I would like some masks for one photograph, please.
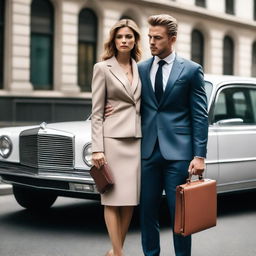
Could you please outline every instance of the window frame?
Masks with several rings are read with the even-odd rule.
[[[254,0],[253,3],[253,20],[256,21],[256,0]]]
[[[97,59],[98,35],[98,26],[99,22],[98,17],[96,13],[93,9],[86,7],[80,10],[78,14],[78,46],[77,44],[78,49],[77,54],[78,54],[77,59],[77,70],[78,68],[77,77],[77,83],[80,88],[81,91],[84,92],[91,92],[91,83],[86,84],[87,80],[86,82],[85,80],[85,84],[81,84],[80,79],[80,60],[80,53],[79,48],[80,50],[80,44],[83,44],[88,46],[86,47],[92,46],[93,50],[93,54],[92,52],[93,58],[93,64],[91,68],[91,70],[93,70],[93,66],[96,62],[97,61],[96,57]],[[95,32],[93,36],[95,38],[92,40],[86,40],[80,37],[80,16],[83,11],[88,11],[92,13],[90,15],[94,16],[93,24],[95,25]],[[90,72],[91,74],[91,79],[92,77],[92,72]],[[90,77],[88,80],[89,81],[91,81]]]
[[[34,89],[35,90],[39,90],[50,91],[54,90],[54,52],[55,30],[55,10],[54,6],[50,0],[47,0],[48,10],[48,15],[47,17],[45,16],[48,20],[50,24],[48,28],[50,30],[46,31],[40,30],[39,27],[35,28],[37,24],[33,26],[33,16],[36,16],[36,12],[35,15],[32,10],[32,4],[36,1],[40,1],[45,2],[45,0],[32,0],[31,3],[31,11],[30,15],[31,19],[30,28],[31,26],[30,33],[30,81]],[[38,35],[46,37],[49,39],[50,37],[50,44],[49,53],[50,57],[49,59],[50,65],[47,65],[47,71],[50,77],[49,84],[43,85],[44,86],[35,83],[32,79],[33,74],[32,61],[33,56],[32,55],[32,47],[33,49],[32,39],[33,35],[38,36]]]
[[[225,0],[225,12],[226,14],[235,15],[235,1],[233,0]]]
[[[251,70],[251,75],[252,77],[256,77],[256,41],[254,41],[252,45],[252,55]]]
[[[235,52],[235,43],[233,39],[233,38],[228,35],[225,35],[223,39],[223,75],[234,75],[234,68]],[[231,73],[229,73],[229,68],[227,68],[226,63],[227,65],[227,61],[224,60],[228,60],[225,58],[225,54],[227,50],[228,50],[232,51],[231,58],[232,59],[228,61],[228,63],[231,63]],[[230,40],[230,41],[232,45],[229,45],[226,50],[225,45],[225,40]]]
[[[204,67],[205,61],[205,40],[204,35],[201,31],[197,29],[193,29],[191,33],[191,60],[195,61],[196,62],[202,66],[203,67]],[[200,42],[200,47],[199,52],[201,52],[200,58],[200,62],[197,62],[193,55],[193,48],[194,50],[193,43],[193,33],[198,33],[199,38]],[[197,55],[196,57],[198,57]]]
[[[2,11],[0,13],[1,18],[0,21],[0,34],[1,32],[0,39],[2,36],[2,45],[0,51],[0,71],[2,75],[0,77],[0,90],[3,90],[4,88],[4,59],[5,53],[4,55],[5,49],[5,20],[6,0],[1,0],[2,4]]]
[[[206,8],[206,0],[195,0],[195,5],[199,7]]]
[[[209,121],[210,125],[216,125],[218,121],[215,121],[215,117],[214,115],[216,103],[218,101],[219,97],[219,96],[223,90],[235,88],[233,89],[239,89],[239,88],[244,90],[245,89],[249,91],[251,89],[256,91],[256,84],[251,83],[247,83],[237,82],[239,83],[234,83],[226,84],[218,88],[212,101],[211,107],[209,113]],[[226,126],[238,126],[236,125],[249,126],[256,125],[256,120],[255,118],[254,123],[230,123],[224,125]],[[252,109],[252,115],[253,113],[255,117],[256,115],[256,107],[254,110],[253,107],[251,100],[250,101],[250,106]]]

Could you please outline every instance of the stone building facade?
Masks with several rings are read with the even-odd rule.
[[[256,76],[256,0],[125,0],[121,1],[117,0],[0,0],[0,118],[0,126],[4,125],[30,123],[85,119],[90,112],[91,97],[90,84],[93,64],[100,60],[104,42],[112,25],[122,17],[128,17],[134,19],[140,27],[142,35],[143,59],[150,57],[147,34],[148,32],[147,17],[153,14],[167,13],[176,17],[179,22],[179,30],[176,51],[180,56],[196,61],[202,64],[206,73],[219,74],[228,74],[242,76]]]

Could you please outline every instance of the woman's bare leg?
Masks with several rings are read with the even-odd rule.
[[[120,215],[121,233],[121,242],[123,248],[124,244],[125,238],[129,228],[130,223],[132,218],[134,206],[123,206],[121,207],[120,208]]]
[[[122,256],[122,237],[121,228],[120,215],[120,211],[119,207],[115,206],[105,206],[104,209],[104,213],[105,221],[107,228],[109,236],[110,237],[113,249],[113,256]]]

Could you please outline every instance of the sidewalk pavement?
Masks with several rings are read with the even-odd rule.
[[[5,195],[12,194],[12,185],[6,184],[4,184],[0,182],[0,196]]]

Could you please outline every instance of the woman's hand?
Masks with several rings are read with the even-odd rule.
[[[104,111],[104,116],[105,118],[111,116],[113,114],[114,110],[113,106],[109,103],[108,102],[105,106]]]
[[[106,159],[104,153],[102,152],[96,152],[92,153],[92,159],[93,163],[98,169],[103,165],[106,163]]]

